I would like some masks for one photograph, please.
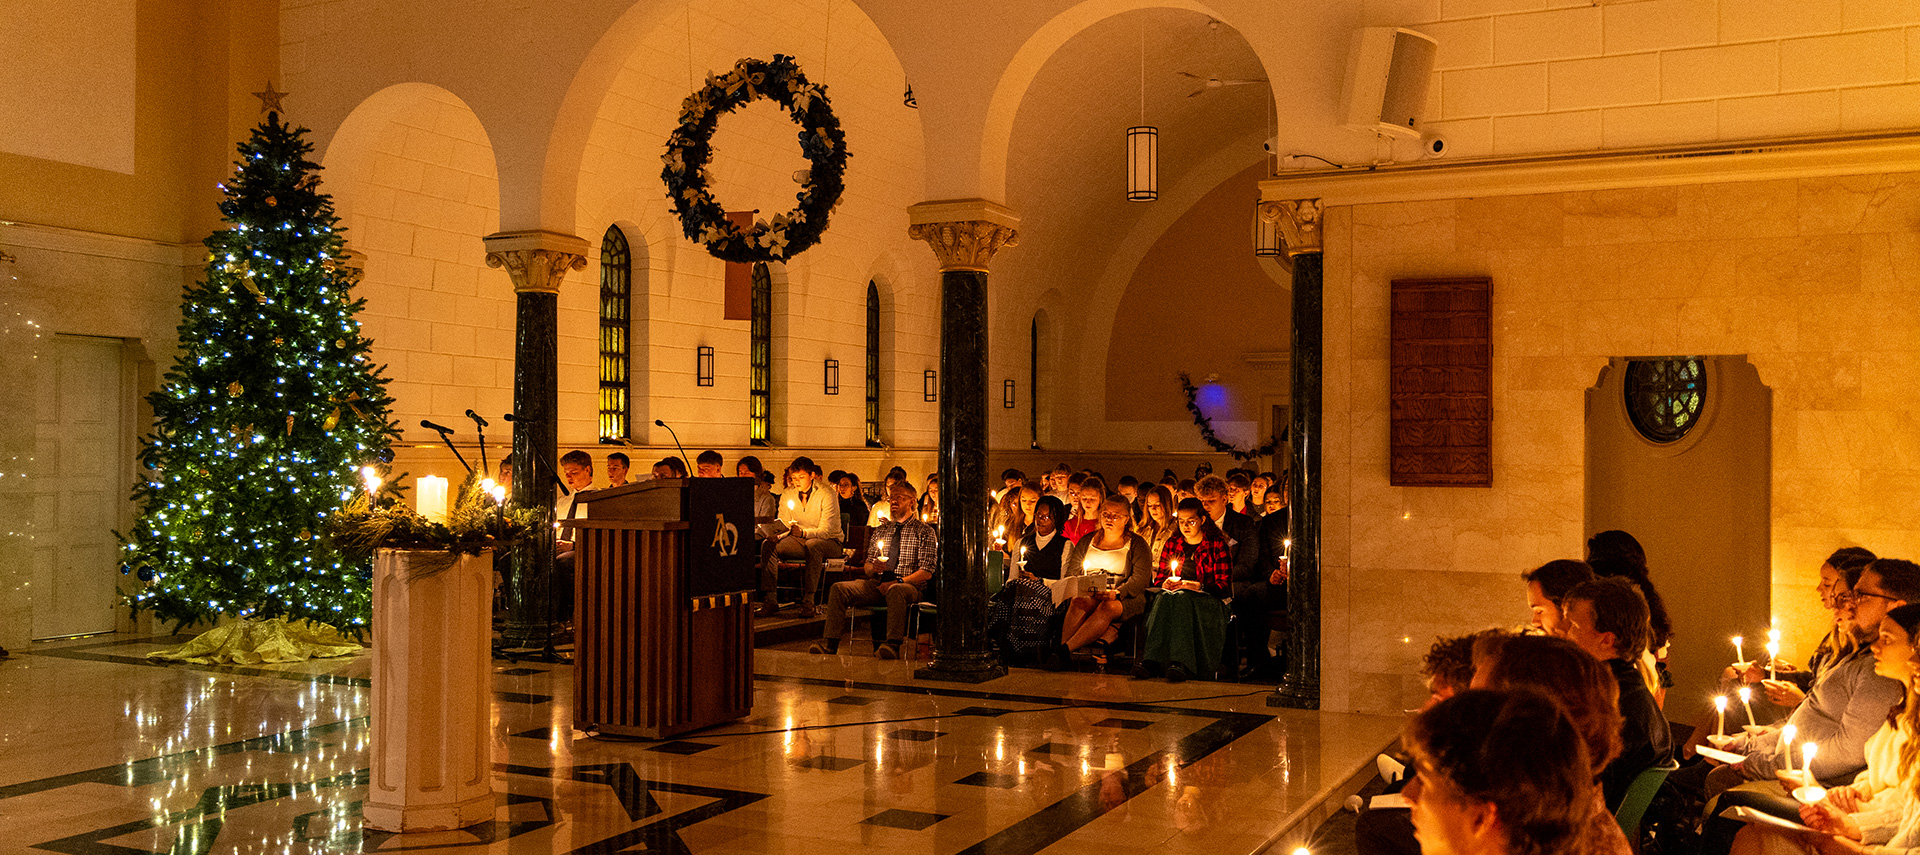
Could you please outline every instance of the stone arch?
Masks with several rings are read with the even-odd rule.
[[[468,104],[445,88],[412,81],[387,87],[356,105],[329,142],[322,161],[326,168],[324,189],[333,194],[350,248],[365,255],[364,277],[356,293],[368,302],[360,317],[377,361],[387,366],[395,417],[403,427],[405,446],[434,439],[417,426],[421,419],[450,419],[466,408],[494,414],[511,411],[514,344],[514,296],[503,275],[486,267],[482,237],[499,229],[500,188],[495,156],[486,128]]]
[[[1185,9],[1209,16],[1229,27],[1234,24],[1208,5],[1192,0],[1084,0],[1078,4],[1058,14],[1033,33],[1008,62],[989,101],[982,125],[979,178],[980,192],[988,198],[1003,199],[1006,195],[1006,173],[1016,116],[1032,83],[1049,58],[1081,32],[1098,22],[1131,11],[1153,8]]]

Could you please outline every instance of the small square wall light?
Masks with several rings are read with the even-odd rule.
[[[714,362],[714,348],[710,346],[698,346],[697,351],[697,385],[704,387],[714,386],[715,377]]]
[[[927,402],[936,402],[938,398],[938,386],[937,373],[933,370],[929,369],[923,372],[923,399]]]
[[[824,395],[839,395],[840,366],[838,361],[834,359],[825,359],[824,364]]]
[[[1015,408],[1015,381],[1008,379],[1003,381],[1003,408]]]

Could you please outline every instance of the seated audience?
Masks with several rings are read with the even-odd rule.
[[[918,501],[917,511],[922,521],[932,525],[940,525],[940,480],[937,473],[928,475],[925,492]]]
[[[609,481],[609,487],[625,486],[628,482],[630,467],[630,459],[628,455],[622,452],[614,452],[608,455],[606,468]]]
[[[1920,717],[1920,694],[1916,694],[1916,677],[1920,675],[1920,662],[1916,662],[1915,638],[1920,632],[1920,604],[1891,608],[1871,643],[1877,674],[1901,684],[1902,698],[1868,742],[1865,750],[1866,768],[1849,783],[1831,788],[1819,803],[1802,807],[1784,788],[1803,783],[1794,773],[1776,772],[1777,782],[1744,783],[1722,794],[1703,826],[1698,852],[1702,855],[1719,855],[1726,852],[1803,851],[1808,844],[1817,849],[1837,845],[1857,853],[1843,842],[1775,834],[1758,826],[1752,826],[1718,815],[1735,806],[1745,806],[1773,816],[1798,821],[1845,836],[1844,829],[1872,826],[1871,816],[1900,811],[1903,804],[1912,805],[1919,753],[1907,750]]]
[[[1592,569],[1583,561],[1568,559],[1553,560],[1521,575],[1527,587],[1527,598],[1531,614],[1529,628],[1533,632],[1550,635],[1563,635],[1562,626],[1564,611],[1564,600],[1568,592],[1578,585],[1596,578]]]
[[[836,654],[847,635],[848,611],[853,606],[886,605],[886,640],[876,647],[875,654],[880,659],[899,659],[911,607],[921,599],[937,567],[937,539],[932,528],[912,513],[916,497],[910,485],[894,483],[886,497],[894,509],[893,522],[870,530],[866,550],[867,560],[863,578],[835,583],[829,588],[823,638],[809,649],[814,654]]]
[[[1592,787],[1585,773],[1591,761],[1567,711],[1544,693],[1523,689],[1503,691],[1474,690],[1457,695],[1420,714],[1407,726],[1402,739],[1413,759],[1418,776],[1404,790],[1421,853],[1434,855],[1600,855],[1609,841],[1591,834],[1597,819],[1613,823],[1585,793]]]
[[[1115,492],[1130,503],[1136,500],[1139,494],[1140,483],[1133,475],[1126,475],[1121,477],[1115,488]]]
[[[1419,670],[1428,691],[1428,699],[1418,710],[1424,711],[1457,694],[1468,690],[1473,678],[1473,649],[1475,634],[1451,637],[1437,637],[1422,661]],[[1415,839],[1409,813],[1405,808],[1371,808],[1362,802],[1355,820],[1355,840],[1357,855],[1420,855],[1420,848]],[[1409,781],[1404,764],[1384,753],[1376,760],[1387,783],[1386,793],[1400,793]]]
[[[1237,646],[1247,660],[1247,670],[1241,673],[1238,662],[1227,663],[1230,675],[1245,677],[1270,677],[1269,630],[1269,614],[1273,602],[1270,582],[1271,572],[1260,572],[1257,567],[1260,547],[1256,521],[1232,508],[1230,502],[1231,491],[1226,480],[1218,476],[1208,475],[1196,484],[1196,494],[1213,526],[1222,532],[1228,546],[1232,585],[1230,593]]]
[[[1851,652],[1856,645],[1849,614],[1844,614],[1852,599],[1852,587],[1861,572],[1875,557],[1873,553],[1861,547],[1844,547],[1837,550],[1821,565],[1816,592],[1823,607],[1833,614],[1828,629],[1803,669],[1780,657],[1764,664],[1756,658],[1752,661],[1730,665],[1724,675],[1725,679],[1757,684],[1771,703],[1789,709],[1798,705],[1826,667]],[[1769,680],[1769,669],[1775,677]]]
[[[1816,742],[1820,747],[1811,771],[1821,782],[1834,783],[1852,779],[1865,765],[1865,745],[1902,693],[1899,684],[1874,673],[1874,659],[1864,644],[1845,659],[1837,660],[1785,722],[1795,726],[1798,740]],[[1730,765],[1711,763],[1683,767],[1668,778],[1676,788],[1709,802],[1727,789],[1746,781],[1767,781],[1786,764],[1779,726],[1767,726],[1754,733],[1734,735],[1725,750],[1746,756],[1742,763]],[[1855,637],[1863,641],[1876,634],[1889,609],[1920,601],[1920,566],[1904,560],[1882,558],[1874,561],[1861,574],[1852,602]]]
[[[651,469],[651,479],[656,480],[686,478],[688,474],[683,461],[677,457],[667,457],[655,463]]]
[[[1163,673],[1170,682],[1180,682],[1194,676],[1211,677],[1220,670],[1227,623],[1227,610],[1223,600],[1230,595],[1232,566],[1227,542],[1198,499],[1186,499],[1177,506],[1176,523],[1181,536],[1169,541],[1159,557],[1154,582],[1161,591],[1149,608],[1143,659],[1134,666],[1133,677],[1146,679]]]
[[[1156,484],[1142,491],[1140,503],[1141,510],[1140,519],[1135,530],[1148,544],[1151,563],[1157,567],[1161,551],[1167,542],[1178,533],[1174,518],[1176,504],[1170,490],[1164,485]]]
[[[1263,509],[1249,504],[1249,499],[1251,492],[1251,478],[1243,472],[1236,471],[1226,478],[1228,507],[1234,511],[1255,519],[1263,515]]]
[[[1645,649],[1650,628],[1645,600],[1632,583],[1619,577],[1586,581],[1565,594],[1564,636],[1606,665],[1618,683],[1618,704],[1622,717],[1621,752],[1600,775],[1609,811],[1617,809],[1628,788],[1642,771],[1672,760],[1672,739],[1667,721],[1634,663]]]
[[[1046,663],[1055,670],[1067,667],[1073,653],[1092,645],[1097,659],[1104,656],[1106,646],[1118,638],[1119,624],[1145,613],[1145,592],[1153,572],[1147,541],[1130,531],[1128,504],[1121,496],[1115,495],[1104,498],[1099,513],[1100,528],[1073,545],[1063,564],[1062,578],[1100,573],[1108,575],[1107,588],[1097,594],[1076,596],[1067,603],[1060,644]]]
[[[1625,531],[1609,530],[1594,535],[1588,542],[1588,563],[1597,577],[1621,576],[1627,578],[1639,589],[1649,606],[1652,632],[1647,655],[1641,659],[1642,673],[1654,684],[1655,698],[1664,702],[1664,691],[1672,686],[1672,679],[1666,668],[1667,649],[1672,636],[1672,626],[1662,599],[1650,579],[1645,551],[1634,537]]]

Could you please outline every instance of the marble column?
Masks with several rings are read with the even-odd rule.
[[[1321,202],[1316,199],[1266,202],[1262,214],[1276,216],[1292,267],[1291,400],[1289,483],[1289,533],[1291,541],[1288,613],[1291,627],[1285,648],[1286,670],[1280,684],[1268,700],[1268,705],[1311,710],[1319,708],[1321,630],[1320,559],[1323,335]]]
[[[1017,218],[1008,209],[982,199],[918,204],[909,209],[911,238],[928,241],[942,268],[938,470],[943,487],[937,571],[939,609],[932,661],[914,674],[921,679],[976,683],[1006,675],[1006,670],[991,651],[986,633],[986,553],[989,543],[986,524],[991,488],[987,466],[988,361],[987,272],[993,254],[1016,243]]]
[[[575,236],[537,230],[496,233],[485,238],[487,266],[507,270],[517,296],[514,406],[512,502],[537,512],[530,534],[514,544],[506,588],[506,620],[502,639],[507,647],[541,649],[551,655],[555,625],[571,616],[556,614],[556,605],[569,599],[555,593],[553,508],[557,443],[557,293],[567,271],[585,269],[588,243]]]

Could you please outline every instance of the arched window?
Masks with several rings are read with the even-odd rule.
[[[1656,443],[1670,443],[1681,439],[1698,421],[1703,404],[1706,381],[1703,360],[1696,358],[1673,358],[1667,359],[1629,361],[1625,377],[1626,406],[1632,424],[1647,439]]]
[[[749,440],[752,445],[761,446],[768,445],[770,436],[771,386],[771,340],[772,336],[771,279],[770,271],[765,263],[754,263],[751,273],[750,371],[750,407]]]
[[[880,307],[877,285],[870,280],[866,296],[866,335],[865,340],[866,362],[866,390],[865,407],[866,447],[881,447],[880,422]]]
[[[1039,449],[1039,408],[1040,390],[1038,382],[1040,372],[1039,365],[1039,317],[1037,313],[1030,325],[1029,396],[1029,413],[1030,447]]]
[[[601,255],[599,387],[599,437],[603,442],[624,439],[630,435],[631,415],[631,377],[630,354],[631,324],[631,255],[629,243],[617,225],[609,227],[603,238]]]

